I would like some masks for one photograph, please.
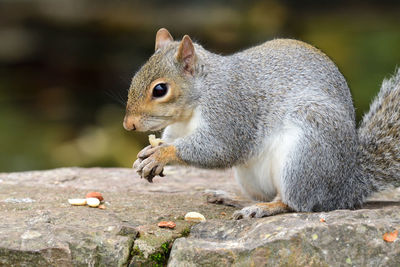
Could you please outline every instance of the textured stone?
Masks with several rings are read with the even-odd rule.
[[[230,171],[208,171],[191,168],[168,167],[165,171],[166,177],[154,179],[153,185],[140,178],[131,169],[67,168],[44,171],[0,174],[0,266],[162,266],[168,262],[170,266],[337,266],[400,266],[400,240],[396,239],[393,243],[385,242],[382,237],[384,233],[400,229],[400,201],[400,189],[375,196],[364,209],[353,211],[346,210],[318,213],[298,213],[284,214],[268,218],[234,221],[230,219],[235,208],[207,203],[203,191],[222,189],[237,195],[238,189]],[[71,198],[82,198],[90,191],[101,192],[104,198],[106,209],[90,208],[86,206],[71,206],[67,200]],[[184,220],[184,215],[190,211],[201,212],[208,220],[198,224]],[[176,227],[172,229],[158,227],[159,221],[175,221]]]
[[[140,263],[147,265],[166,262],[170,247],[174,239],[188,234],[190,228],[193,224],[182,220],[188,211],[196,210],[212,218],[228,219],[228,216],[220,216],[221,212],[231,215],[234,208],[208,204],[203,194],[204,188],[232,187],[230,172],[205,171],[188,168],[175,168],[171,167],[166,169],[166,178],[155,178],[153,185],[139,178],[132,169],[71,168],[17,173],[0,174],[0,266],[126,266],[130,263],[136,266]],[[97,191],[103,193],[106,209],[104,210],[82,206],[71,206],[67,201],[71,198],[83,198],[90,191]],[[177,226],[173,229],[158,228],[157,223],[162,220],[174,220]]]
[[[372,208],[353,211],[346,210],[318,213],[293,213],[258,219],[249,219],[237,221],[210,221],[193,226],[189,237],[177,239],[173,246],[169,261],[170,266],[262,266],[400,266],[400,240],[390,243],[385,242],[382,237],[384,233],[396,229],[400,229],[400,203],[387,203],[383,202],[365,206]],[[321,222],[321,218],[326,220]]]

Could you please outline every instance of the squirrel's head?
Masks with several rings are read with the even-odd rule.
[[[126,130],[149,131],[158,131],[175,122],[182,121],[187,119],[192,115],[193,89],[195,71],[195,67],[197,59],[195,53],[194,46],[189,36],[185,35],[180,42],[175,42],[170,34],[166,29],[162,28],[156,33],[155,52],[134,76],[129,90],[125,116],[123,125]]]

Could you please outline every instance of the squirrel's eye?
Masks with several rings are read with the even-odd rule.
[[[165,83],[160,83],[156,85],[153,89],[153,97],[157,97],[156,98],[165,96],[167,94],[168,90],[168,85]]]

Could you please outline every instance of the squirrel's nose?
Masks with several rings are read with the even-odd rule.
[[[126,117],[125,116],[123,123],[123,127],[128,131],[136,130],[136,128],[135,123],[134,123],[132,118]]]

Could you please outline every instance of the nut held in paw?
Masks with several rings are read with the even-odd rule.
[[[158,146],[163,143],[165,142],[162,139],[154,137],[156,136],[152,134],[148,136],[149,138],[149,142],[150,144],[153,148]]]
[[[199,222],[206,221],[206,218],[201,214],[197,212],[190,212],[186,214],[184,218],[185,221],[195,222]]]

